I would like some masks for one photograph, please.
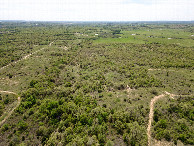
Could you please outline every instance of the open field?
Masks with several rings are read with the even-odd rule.
[[[16,23],[0,22],[0,91],[7,91],[7,93],[0,93],[0,121],[4,121],[1,126],[0,131],[0,145],[44,145],[129,145],[133,146],[140,145],[157,145],[162,143],[172,145],[182,144],[187,145],[194,145],[193,114],[194,116],[194,97],[193,93],[194,85],[194,35],[194,23],[188,23],[175,24],[133,23],[71,23],[73,24],[59,23],[36,22]],[[17,96],[8,94],[8,92],[14,92]],[[168,98],[169,95],[176,95],[172,98]],[[20,99],[16,99],[19,95]]]

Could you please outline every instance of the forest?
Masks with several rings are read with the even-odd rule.
[[[2,21],[0,24],[0,145],[18,146],[33,145],[75,145],[126,146],[126,145],[133,146],[153,146],[160,142],[166,144],[176,145],[180,144],[187,145],[194,145],[194,97],[193,93],[194,85],[194,23],[141,22],[124,22],[122,23],[110,22],[13,22]],[[157,100],[151,109],[151,103],[152,99],[161,97],[159,95],[165,95]],[[148,132],[149,122],[152,130]],[[150,116],[153,108],[153,120]]]

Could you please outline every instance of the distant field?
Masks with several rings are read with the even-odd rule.
[[[173,44],[182,46],[193,47],[194,45],[194,38],[193,33],[189,32],[185,32],[184,30],[175,29],[150,29],[146,30],[145,29],[141,30],[137,30],[121,31],[121,33],[117,35],[120,37],[116,38],[104,38],[100,37],[99,39],[95,40],[95,43],[127,43],[144,44],[156,43],[161,44]]]

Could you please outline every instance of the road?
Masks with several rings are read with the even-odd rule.
[[[147,130],[148,142],[148,146],[151,146],[151,127],[153,119],[154,111],[154,105],[156,101],[160,99],[166,97],[164,96],[169,95],[170,98],[175,99],[172,97],[176,95],[172,94],[171,94],[165,91],[165,93],[158,96],[156,96],[151,100],[150,105],[149,120]]]

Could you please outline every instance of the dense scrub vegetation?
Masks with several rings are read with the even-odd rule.
[[[161,107],[164,107],[162,108],[156,108],[154,114],[154,130],[153,135],[156,139],[160,140],[163,138],[167,140],[168,141],[173,140],[175,144],[177,144],[177,140],[181,140],[184,144],[187,144],[194,145],[194,130],[193,123],[194,107],[193,109],[194,103],[194,97],[192,96],[179,96],[176,101],[172,100],[169,102],[165,103],[166,105]]]
[[[147,137],[146,132],[148,120],[149,108],[150,99],[165,90],[180,94],[181,92],[189,96],[187,97],[180,97],[175,100],[165,104],[165,108],[157,107],[154,114],[153,133],[153,137],[159,140],[164,138],[169,141],[175,141],[180,140],[186,144],[193,144],[193,104],[192,99],[189,95],[193,94],[193,68],[194,64],[193,57],[193,38],[191,36],[194,25],[182,24],[178,25],[172,24],[130,24],[104,23],[100,24],[92,23],[69,24],[57,23],[11,23],[1,22],[0,56],[1,62],[0,67],[12,63],[11,69],[7,68],[0,70],[0,89],[18,92],[21,96],[21,103],[14,113],[1,128],[0,140],[2,145],[15,145],[19,144],[34,145],[130,145],[147,145]],[[18,60],[27,54],[34,52],[42,48],[47,48],[28,59],[17,64],[11,62]],[[3,114],[3,110],[5,106],[6,99],[0,100],[0,113]],[[175,41],[166,39],[169,37],[185,40],[179,44]],[[178,125],[183,123],[183,130],[178,126],[174,126],[174,122]],[[178,90],[184,88],[184,93]],[[181,34],[180,38],[176,38],[179,36],[177,33]],[[164,32],[159,30],[164,28]]]

